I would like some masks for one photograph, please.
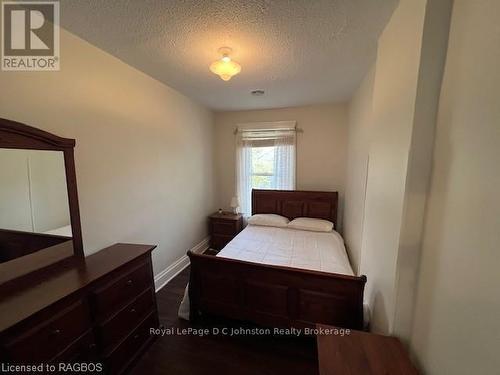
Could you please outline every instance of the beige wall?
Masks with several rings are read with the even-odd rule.
[[[500,29],[498,21],[500,2],[493,0],[455,0],[452,17],[448,54],[440,100],[434,156],[434,165],[425,225],[416,310],[411,345],[424,372],[429,375],[452,374],[497,374],[500,367],[498,351],[500,340],[500,326],[498,320],[500,313],[499,285],[500,201],[498,194],[500,187],[500,102]]]
[[[215,152],[217,183],[217,206],[221,208],[228,208],[231,198],[235,193],[235,140],[233,132],[238,123],[291,120],[296,120],[299,128],[304,131],[297,136],[297,189],[314,190],[339,191],[341,204],[339,216],[339,228],[341,228],[343,193],[344,193],[347,134],[347,104],[327,104],[321,105],[265,110],[224,112],[215,113]]]
[[[349,105],[349,123],[348,138],[347,171],[344,216],[344,237],[350,257],[351,263],[357,273],[359,270],[361,261],[365,199],[366,191],[366,182],[368,170],[369,154],[369,149],[371,137],[372,123],[372,109],[373,89],[375,74],[375,66],[372,66],[364,78],[361,85],[354,95]]]
[[[214,209],[213,130],[213,113],[175,91],[62,29],[61,38],[61,72],[0,72],[0,116],[29,124],[62,136],[76,139],[76,165],[85,253],[90,254],[114,242],[131,242],[159,244],[154,254],[154,268],[156,273],[164,269],[207,235],[206,215]]]

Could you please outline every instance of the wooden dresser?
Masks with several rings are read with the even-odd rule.
[[[96,365],[101,364],[104,373],[115,374],[124,372],[154,339],[148,330],[159,326],[151,259],[151,252],[156,246],[146,245],[116,244],[83,259],[72,258],[0,286],[0,361],[5,364],[26,363],[34,364],[87,362]]]
[[[211,249],[220,250],[238,234],[243,228],[243,219],[241,214],[235,214],[228,212],[224,212],[220,213],[214,213],[209,218],[209,227],[211,239]]]

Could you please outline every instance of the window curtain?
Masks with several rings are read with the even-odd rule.
[[[294,190],[296,177],[296,132],[294,128],[276,129],[245,129],[236,132],[236,147],[237,151],[236,160],[236,179],[237,193],[240,203],[240,211],[246,217],[251,215],[252,168],[252,148],[257,147],[270,146],[274,146],[274,171],[272,189],[285,190]]]
[[[236,175],[237,181],[237,195],[239,199],[240,206],[240,210],[244,217],[251,216],[251,189],[252,181],[251,183],[252,165],[252,143],[249,141],[244,139],[241,134],[237,133],[237,163],[236,161],[237,168]]]
[[[295,186],[296,178],[295,174],[296,170],[295,165],[295,155],[296,135],[295,131],[290,131],[288,132],[283,132],[274,140],[275,152],[274,165],[275,177],[274,175],[275,180],[274,187],[278,190],[294,190]]]

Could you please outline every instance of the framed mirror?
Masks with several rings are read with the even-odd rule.
[[[74,157],[75,140],[60,137],[24,124],[0,118],[0,283],[23,275],[70,257],[84,257],[80,223]]]

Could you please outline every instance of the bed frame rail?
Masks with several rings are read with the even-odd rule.
[[[363,293],[366,280],[365,275],[358,277],[253,263],[208,255],[198,254],[188,251],[191,264],[189,290],[191,319],[196,319],[200,313],[214,314],[234,319],[248,321],[265,326],[285,328],[293,327],[297,328],[314,327],[318,322],[353,329],[363,329]]]

